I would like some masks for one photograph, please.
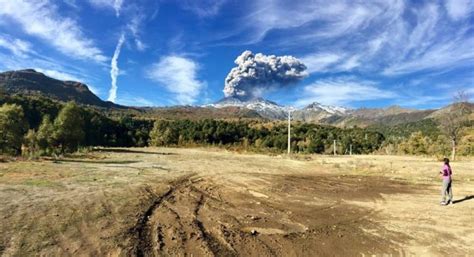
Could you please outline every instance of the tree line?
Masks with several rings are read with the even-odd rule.
[[[153,126],[153,120],[148,119],[136,118],[129,114],[125,114],[112,117],[106,113],[90,107],[80,106],[73,102],[61,103],[42,96],[29,97],[18,95],[8,96],[0,94],[0,154],[15,155],[23,153],[34,153],[38,155],[46,155],[68,153],[76,151],[79,147],[92,146],[102,146],[121,147],[144,146],[148,145],[149,132]]]
[[[150,134],[150,145],[155,146],[167,146],[172,145],[176,146],[199,145],[216,145],[233,146],[244,149],[249,149],[282,152],[287,149],[287,125],[283,122],[273,122],[263,123],[259,121],[229,121],[204,119],[198,121],[184,120],[157,120]],[[334,145],[334,140],[336,140],[336,148],[338,153],[349,153],[350,149],[354,153],[363,154],[370,153],[378,149],[381,145],[384,139],[381,133],[358,128],[345,129],[329,126],[295,122],[292,126],[292,133],[291,148],[293,152],[312,153],[332,153]]]
[[[113,114],[104,110],[78,105],[74,102],[62,103],[40,96],[35,97],[16,95],[10,96],[0,95],[0,154],[15,155],[23,154],[33,156],[71,153],[76,151],[81,147],[99,146],[112,147],[175,146],[179,147],[194,146],[218,146],[265,152],[284,152],[287,148],[287,123],[280,121],[267,122],[256,120],[223,120],[209,119],[195,120],[179,119],[175,120],[155,119],[117,112]],[[291,152],[306,153],[331,154],[335,147],[338,154],[362,154],[375,153],[425,155],[448,155],[450,150],[450,136],[442,131],[435,120],[424,120],[419,122],[403,124],[392,127],[374,126],[367,128],[341,128],[330,126],[299,122],[292,122]],[[474,132],[471,125],[459,130],[466,132],[457,139],[459,153],[463,155],[474,155]]]

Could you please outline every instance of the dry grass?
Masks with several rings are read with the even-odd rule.
[[[438,206],[440,179],[437,175],[442,163],[431,158],[396,156],[298,156],[242,154],[216,149],[131,148],[127,149],[104,149],[82,156],[72,156],[57,162],[50,160],[6,162],[0,165],[0,252],[3,256],[48,255],[97,255],[126,256],[134,252],[137,222],[158,197],[168,191],[172,182],[184,176],[192,176],[194,191],[186,187],[172,193],[163,204],[180,214],[183,220],[198,220],[203,226],[209,240],[213,234],[221,244],[244,255],[256,255],[254,251],[273,251],[278,255],[310,255],[304,252],[290,252],[290,249],[312,249],[321,255],[334,254],[380,253],[384,246],[410,254],[440,256],[447,254],[473,255],[474,231],[469,224],[473,224],[474,200],[463,198],[474,194],[474,159],[466,159],[453,163],[455,199],[463,201],[450,207]],[[207,250],[205,244],[189,239],[191,243],[173,248],[164,236],[168,243],[161,251],[200,249],[205,253],[224,251],[224,247]],[[340,223],[337,214],[343,212],[361,215],[355,223],[341,223],[338,235],[323,231],[325,227]],[[169,213],[163,212],[159,207],[149,222],[171,222]],[[255,228],[261,229],[262,235],[253,239],[245,234]],[[348,251],[333,246],[338,240],[349,245]],[[250,240],[260,240],[270,248],[261,249]],[[251,220],[242,213],[260,210]],[[190,205],[200,209],[194,213],[185,211]],[[285,231],[299,231],[289,239]],[[318,238],[321,232],[329,233],[327,237]],[[241,236],[238,240],[230,235],[234,232]],[[193,234],[193,226],[183,230]],[[227,223],[227,231],[220,228]],[[333,211],[329,206],[338,206]]]

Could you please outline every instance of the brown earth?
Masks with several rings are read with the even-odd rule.
[[[456,205],[439,206],[439,179],[436,174],[441,163],[428,158],[387,156],[295,156],[291,157],[233,153],[214,149],[135,149],[101,149],[92,153],[54,162],[49,160],[0,163],[0,256],[7,256],[248,256],[371,256],[375,255],[470,256],[474,255],[474,175],[472,171],[474,161],[468,159],[453,163]]]

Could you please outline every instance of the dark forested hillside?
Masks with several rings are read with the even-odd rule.
[[[103,107],[120,107],[110,102],[103,101],[89,90],[89,88],[83,83],[71,81],[63,81],[51,78],[43,74],[32,69],[25,69],[27,70],[9,71],[0,73],[0,87],[8,93],[13,94],[17,93],[25,95],[41,95],[49,97],[53,99],[64,101],[75,101],[82,104]]]

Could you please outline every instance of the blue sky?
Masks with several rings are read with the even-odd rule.
[[[435,108],[449,104],[455,91],[463,90],[474,95],[474,0],[424,1],[380,0],[367,1],[347,0],[294,0],[290,1],[260,0],[164,0],[160,1],[136,0],[0,0],[0,70],[32,68],[59,79],[77,80],[86,83],[100,98],[127,105],[144,106],[162,106],[184,104],[200,105],[214,102],[222,98],[225,78],[235,65],[234,60],[246,50],[267,55],[289,55],[297,58],[306,65],[308,75],[296,83],[283,86],[275,85],[260,92],[264,97],[284,105],[303,106],[315,101],[325,104],[353,107],[382,107],[395,104],[412,108]]]

